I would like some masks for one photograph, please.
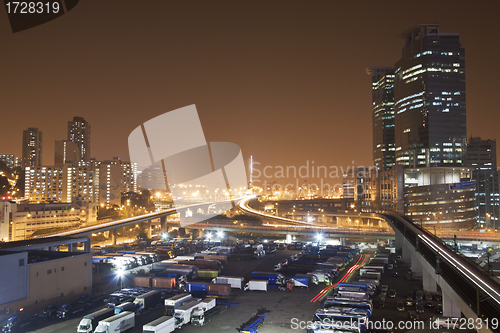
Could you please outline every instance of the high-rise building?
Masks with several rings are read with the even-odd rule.
[[[80,156],[79,161],[90,162],[90,137],[91,131],[90,124],[82,117],[74,117],[73,120],[68,122],[68,140],[76,143],[80,152]]]
[[[369,67],[366,72],[372,77],[372,113],[373,135],[373,155],[374,165],[380,170],[389,170],[395,163],[395,131],[394,108],[394,73],[392,67]]]
[[[394,65],[395,129],[396,157],[396,164],[401,164],[407,167],[446,166],[462,165],[466,141],[466,106],[465,83],[465,52],[458,33],[440,33],[438,24],[420,24],[402,33],[399,37],[403,38],[404,44],[402,51],[402,58]]]
[[[97,203],[99,196],[99,169],[91,166],[72,166],[67,164],[62,166],[32,167],[27,168],[25,174],[25,198],[34,203],[53,202],[58,202],[69,203],[79,201]]]
[[[42,132],[37,128],[29,128],[23,131],[22,160],[22,164],[23,168],[28,167],[34,167],[42,165]]]
[[[101,162],[99,167],[100,173],[100,183],[99,187],[100,191],[100,195],[99,204],[103,207],[109,208],[115,205],[121,206],[121,195],[128,192],[137,192],[137,184],[136,179],[137,167],[136,163],[124,162],[117,157],[113,157],[113,160]]]
[[[0,161],[4,162],[8,168],[13,169],[16,167],[16,159],[14,155],[10,154],[0,154]]]
[[[77,166],[80,160],[81,156],[80,151],[78,146],[75,142],[67,140],[55,140],[55,146],[54,165],[70,164],[74,166]]]
[[[473,167],[471,168],[482,170],[497,170],[496,149],[496,140],[483,140],[479,137],[470,137],[465,155],[464,162],[464,166]]]

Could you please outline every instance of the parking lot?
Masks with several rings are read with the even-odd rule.
[[[272,290],[266,291],[246,291],[233,289],[230,298],[223,300],[224,305],[219,305],[222,309],[221,313],[214,317],[202,327],[186,325],[181,329],[186,332],[233,332],[249,319],[256,314],[259,309],[267,311],[263,326],[259,328],[259,332],[288,332],[292,331],[305,332],[305,324],[312,319],[316,310],[321,307],[320,302],[310,302],[326,285],[321,283],[308,289],[295,288],[291,292]],[[373,315],[369,320],[381,323],[391,321],[395,332],[405,332],[414,331],[408,316],[408,310],[415,310],[414,306],[405,306],[404,311],[398,311],[396,306],[399,299],[405,299],[409,290],[416,292],[422,288],[421,280],[407,279],[408,264],[401,262],[392,270],[385,269],[380,284],[396,291],[395,297],[386,296],[384,308],[377,308],[377,297],[374,297],[374,308]],[[267,255],[260,259],[231,261],[224,267],[220,275],[241,276],[250,281],[252,271],[272,271],[275,264],[297,253],[295,250],[280,250],[273,254]],[[26,332],[74,332],[82,316],[62,321],[53,320]],[[142,326],[163,315],[163,305],[136,316],[136,326],[129,332],[142,332]],[[429,326],[430,320],[436,313],[435,307],[440,301],[433,301],[433,307],[425,307],[424,312],[418,314],[418,320],[424,324],[424,328],[414,332],[430,332]],[[101,289],[113,288],[116,281],[101,284]],[[358,275],[358,271],[354,271],[348,281],[355,281]],[[338,281],[347,271],[349,266],[335,278],[334,283]],[[398,272],[398,276],[393,276],[394,272]],[[367,253],[368,258],[374,253]],[[349,265],[353,266],[356,260]],[[126,287],[127,281],[124,281]]]

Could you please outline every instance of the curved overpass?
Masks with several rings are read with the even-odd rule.
[[[361,217],[377,218],[387,222],[395,232],[396,248],[402,250],[404,261],[410,260],[414,269],[420,266],[420,273],[424,270],[424,287],[439,284],[443,292],[443,308],[445,315],[459,317],[462,313],[468,318],[473,318],[477,332],[500,332],[500,285],[490,274],[465,257],[459,255],[449,246],[436,236],[419,227],[407,218],[391,212],[387,212],[380,214],[365,214]],[[246,198],[239,203],[240,208],[247,213],[291,224],[295,226],[300,225],[304,228],[313,227],[313,223],[293,220],[261,213],[249,207],[248,202],[252,198]],[[351,214],[351,217],[359,217],[356,215]]]

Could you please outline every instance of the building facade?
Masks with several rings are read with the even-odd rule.
[[[42,137],[43,133],[37,128],[29,128],[23,131],[22,152],[22,164],[23,168],[28,167],[36,167],[42,165]]]
[[[73,245],[73,251],[64,252],[43,250],[43,247],[59,248],[59,242],[47,240],[47,243],[11,242],[0,245],[0,264],[2,268],[0,272],[0,309],[0,323],[10,317],[24,313],[27,317],[39,313],[48,305],[53,304],[60,305],[74,302],[83,294],[90,295],[92,290],[92,258],[89,245],[87,250],[81,251],[76,251]],[[86,237],[86,243],[90,244],[90,240]],[[81,239],[74,239],[75,244]],[[72,242],[69,238],[66,242]]]
[[[55,144],[54,165],[57,166],[65,164],[69,164],[73,166],[77,166],[80,160],[81,156],[80,151],[78,146],[75,142],[67,140],[55,140]]]
[[[0,201],[0,207],[8,214],[3,214],[3,224],[0,220],[0,239],[7,241],[19,241],[31,238],[33,234],[44,229],[65,228],[77,227],[97,221],[97,204],[80,201],[76,203],[29,204],[28,202],[18,203],[6,201]]]
[[[80,166],[62,165],[64,166],[30,167],[25,169],[25,199],[35,203],[54,202],[70,203],[77,200],[96,203],[98,202],[99,194],[99,170],[92,166]]]
[[[4,162],[6,165],[8,167],[13,170],[16,166],[17,168],[16,161],[17,163],[15,156],[12,154],[0,154],[0,161]]]
[[[402,33],[399,37],[403,38],[404,44],[402,51],[402,57],[394,66],[395,127],[396,163],[409,167],[462,166],[466,143],[466,106],[465,83],[465,52],[458,33],[440,33],[438,24],[432,25],[420,24]]]
[[[91,160],[90,153],[90,148],[91,140],[90,142],[91,129],[90,124],[82,117],[74,117],[73,120],[68,122],[68,135],[67,140],[74,142],[77,146],[79,150],[80,156],[79,161],[88,162]]]
[[[373,155],[374,165],[380,170],[389,170],[395,163],[395,143],[394,100],[394,73],[392,67],[371,67],[367,69],[367,73],[371,75],[372,79],[372,107]]]
[[[467,146],[467,148],[464,160],[464,166],[470,167],[475,169],[484,170],[497,170],[496,145],[496,140],[483,140],[479,137],[470,137]]]
[[[405,214],[411,217],[414,222],[419,223],[424,227],[431,229],[435,228],[442,231],[463,230],[469,230],[476,227],[477,213],[475,194],[476,182],[471,180],[472,174],[470,168],[454,167],[436,167],[432,168],[428,168],[404,169],[404,194]]]

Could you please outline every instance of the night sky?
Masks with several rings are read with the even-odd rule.
[[[311,160],[320,166],[372,165],[371,82],[364,69],[369,66],[393,66],[400,56],[403,42],[397,35],[416,23],[441,23],[441,32],[459,32],[466,51],[466,70],[468,134],[493,139],[497,138],[500,115],[498,104],[500,85],[499,1],[183,1],[164,1],[84,0],[62,17],[33,29],[13,34],[8,23],[6,11],[0,7],[0,100],[1,114],[0,153],[21,155],[22,131],[28,127],[39,127],[44,133],[44,164],[53,165],[54,141],[66,139],[68,122],[74,116],[83,116],[92,126],[92,156],[102,160],[117,156],[128,161],[127,137],[140,124],[162,113],[196,103],[207,141],[230,141],[241,146],[245,159],[251,155],[263,165],[300,166]]]

